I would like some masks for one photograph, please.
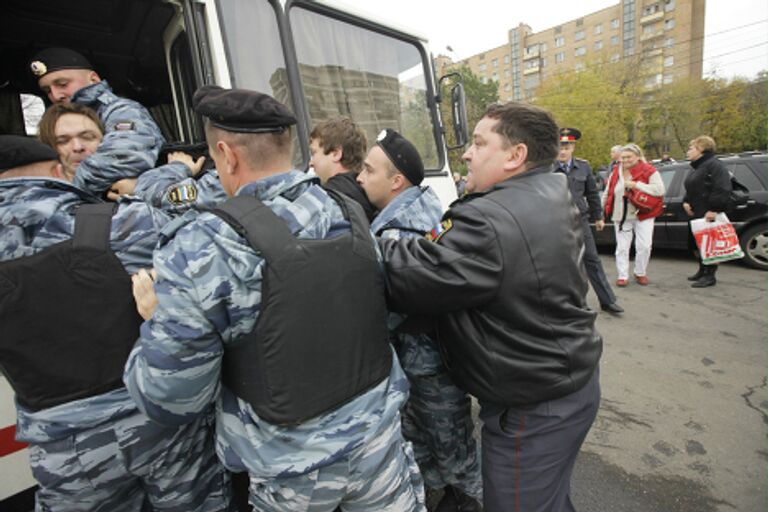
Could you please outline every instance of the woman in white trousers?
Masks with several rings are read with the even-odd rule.
[[[620,163],[614,167],[603,196],[606,218],[611,218],[614,224],[616,243],[615,257],[618,277],[616,282],[617,286],[624,287],[629,283],[629,253],[634,235],[635,241],[635,257],[634,278],[639,285],[648,285],[647,268],[651,253],[655,217],[663,212],[662,200],[654,201],[652,209],[638,208],[629,198],[630,192],[634,189],[653,197],[647,199],[662,198],[664,191],[664,185],[660,175],[653,166],[645,161],[642,150],[635,144],[627,144],[621,148]]]

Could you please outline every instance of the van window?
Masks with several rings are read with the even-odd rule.
[[[221,31],[225,40],[231,82],[233,87],[254,90],[269,94],[295,112],[275,11],[268,2],[248,0],[227,0],[216,3],[220,14]],[[298,166],[302,161],[301,144],[297,143],[297,130],[293,130],[294,164]]]
[[[310,123],[310,127],[319,122],[342,115],[349,116],[365,130],[370,143],[374,142],[380,131],[388,127],[399,131],[417,147],[427,169],[438,169],[440,165],[436,139],[430,114],[424,61],[417,45],[296,6],[288,11]]]

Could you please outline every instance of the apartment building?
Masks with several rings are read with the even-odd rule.
[[[497,83],[500,100],[529,100],[535,97],[537,88],[548,77],[563,71],[582,70],[603,62],[624,62],[638,70],[648,91],[661,87],[683,77],[701,77],[703,68],[704,23],[706,0],[622,0],[618,4],[538,32],[523,23],[509,30],[507,44],[483,52],[456,63],[442,54],[436,60],[436,67],[440,69],[466,64],[483,82],[493,81]]]

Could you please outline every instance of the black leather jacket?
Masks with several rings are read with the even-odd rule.
[[[583,261],[583,238],[579,212],[570,198],[566,178],[548,166],[524,172],[496,185],[485,193],[471,194],[455,202],[444,217],[442,235],[435,232],[436,242],[421,238],[396,241],[380,240],[386,270],[390,307],[405,313],[434,315],[436,332],[447,365],[456,383],[482,401],[509,406],[537,403],[567,395],[580,389],[588,380],[597,366],[602,350],[602,340],[594,325],[596,315],[586,304],[587,281]]]

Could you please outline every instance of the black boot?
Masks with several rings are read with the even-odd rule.
[[[704,273],[701,278],[694,282],[691,286],[695,288],[700,288],[713,286],[716,284],[716,280],[715,276],[717,269],[717,265],[710,265],[705,267]]]
[[[707,266],[703,265],[700,261],[699,266],[699,267],[696,273],[688,277],[687,276],[687,280],[692,281],[696,281],[700,279],[703,276]]]
[[[443,498],[435,509],[435,512],[482,512],[483,508],[477,500],[464,493],[458,489],[452,486],[446,486]]]

